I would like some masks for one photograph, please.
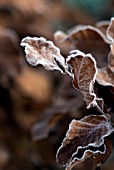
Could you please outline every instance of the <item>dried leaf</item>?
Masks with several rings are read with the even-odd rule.
[[[42,37],[40,38],[32,37],[34,38],[28,37],[27,37],[23,39],[21,43],[22,44],[20,45],[25,47],[25,51],[27,60],[31,65],[35,66],[39,64],[43,65],[46,69],[51,70],[55,70],[53,69],[60,70],[61,72],[65,72],[65,71],[67,67],[65,63],[65,61],[63,57],[61,56],[59,48],[55,47],[52,41],[46,41],[46,39]]]
[[[95,167],[96,167],[97,164],[101,163],[102,164],[108,159],[112,152],[112,141],[109,139],[104,139],[104,143],[106,150],[104,154],[98,153],[95,155],[93,155],[92,161]]]
[[[66,170],[70,170],[71,169],[76,165],[88,159],[87,158],[91,159],[90,158],[94,155],[97,155],[99,152],[101,155],[105,152],[106,148],[103,144],[99,147],[100,148],[96,147],[89,146],[86,148],[80,148],[79,147],[78,152],[75,156],[75,153],[73,156],[74,160],[71,162],[70,163],[66,168]]]
[[[113,128],[110,123],[105,116],[91,115],[89,116],[87,116],[78,121],[76,120],[72,120],[71,124],[69,126],[69,130],[67,131],[65,139],[64,139],[62,144],[57,153],[57,159],[60,164],[67,166],[67,169],[70,169],[75,165],[96,153],[105,153],[106,149],[104,145],[104,139],[105,137],[110,135],[113,131]],[[80,148],[82,152],[80,159],[78,155],[80,154]]]
[[[98,83],[104,86],[113,86],[114,88],[114,74],[107,66],[106,68],[98,69],[98,73],[96,79]]]
[[[75,50],[68,56],[67,61],[70,65],[72,69],[73,79],[73,83],[74,87],[80,90],[84,97],[84,99],[87,105],[87,109],[88,108],[92,106],[97,106],[98,103],[96,101],[96,96],[93,89],[93,85],[96,78],[97,72],[96,62],[95,61],[93,57],[89,54],[85,55],[85,54],[77,50]]]
[[[51,108],[47,108],[49,109],[43,113],[42,112],[42,117],[40,121],[36,123],[32,126],[32,134],[33,140],[39,140],[47,138],[50,132],[51,132],[61,119],[63,119],[65,120],[68,116],[71,117],[71,121],[74,117],[78,119],[79,118],[82,116],[80,112],[81,111],[79,111],[83,104],[83,102],[81,98],[77,98],[75,99],[65,100],[65,102],[64,103],[62,99],[59,104],[57,104],[58,100],[57,98],[56,101],[55,105],[51,106]],[[78,107],[75,107],[76,106]]]
[[[62,131],[61,129],[59,134],[56,134],[57,135],[60,136],[63,131],[63,129],[65,134],[66,128],[64,129],[64,127],[69,126],[68,125],[72,119],[73,118],[68,115],[65,114],[67,113],[63,114],[54,112],[52,113],[50,109],[50,112],[45,112],[42,114],[44,114],[43,118],[45,118],[38,122],[33,125],[31,130],[32,134],[32,139],[35,141],[43,140],[44,139],[48,138],[48,137],[50,133],[51,132],[55,132],[56,130],[56,133],[57,133],[57,127],[60,127],[60,125],[62,128]],[[65,126],[62,126],[61,125],[60,123],[62,119],[63,120],[67,123],[66,124]],[[57,139],[56,140],[56,141],[60,139],[59,138]]]
[[[98,66],[99,67],[103,67],[107,66],[107,57],[109,53],[110,49],[109,44],[110,42],[100,30],[96,28],[91,26],[79,25],[70,30],[66,35],[62,32],[56,32],[54,36],[57,44],[64,53],[68,55],[69,51],[77,49],[84,52],[85,53],[89,53],[96,59]]]

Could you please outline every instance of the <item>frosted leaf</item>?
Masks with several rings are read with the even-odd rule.
[[[114,88],[114,74],[107,66],[106,68],[98,69],[98,73],[96,79],[98,83],[104,86],[113,86]]]
[[[105,163],[107,159],[108,159],[112,152],[112,142],[109,138],[105,138],[104,140],[104,144],[106,148],[105,154],[104,152],[103,154],[101,153],[100,152],[95,155],[93,155],[92,159],[91,159],[95,168],[92,169],[96,169],[96,165]]]
[[[67,167],[66,170],[70,169],[74,166],[80,162],[85,160],[86,158],[90,157],[94,154],[101,153],[101,154],[105,153],[106,149],[106,148],[104,144],[104,139],[105,137],[110,135],[113,131],[113,128],[110,123],[105,116],[97,115],[91,115],[85,117],[80,120],[72,120],[72,121],[69,126],[69,130],[68,130],[61,146],[58,150],[57,155],[57,161],[61,164]]]
[[[49,70],[60,70],[61,72],[65,72],[67,68],[67,65],[65,63],[65,59],[61,56],[59,48],[55,47],[52,41],[48,41],[44,38],[42,37],[38,38],[34,37],[33,38],[29,37],[27,37],[23,39],[21,43],[21,46],[25,47],[25,51],[27,60],[31,65],[35,66],[40,64],[44,66],[44,68],[48,69]]]
[[[70,50],[75,50],[77,49],[84,52],[85,53],[90,53],[95,59],[99,68],[107,66],[107,57],[109,53],[110,49],[109,44],[110,44],[110,40],[108,40],[102,31],[101,31],[95,27],[88,25],[79,25],[69,30],[68,30],[66,34],[60,31],[57,31],[54,35],[55,41],[62,52],[64,52],[67,56]]]
[[[97,100],[96,95],[95,95],[93,86],[96,78],[97,72],[96,62],[95,61],[93,57],[89,54],[87,54],[87,55],[77,50],[75,50],[71,52],[66,61],[69,63],[72,69],[73,79],[73,83],[74,87],[80,90],[84,97],[84,99],[86,103],[88,108],[92,106],[97,106],[98,103],[95,101]]]

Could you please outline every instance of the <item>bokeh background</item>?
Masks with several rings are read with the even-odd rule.
[[[52,71],[47,71],[42,67],[31,67],[26,61],[23,50],[20,46],[21,39],[29,35],[30,36],[44,37],[54,42],[53,33],[59,30],[65,31],[79,24],[88,24],[93,25],[97,22],[103,20],[109,20],[114,14],[114,0],[94,0],[96,1],[88,0],[22,0],[0,0],[0,170],[39,170],[37,169],[46,170],[60,170],[64,168],[56,162],[56,152],[64,137],[69,124],[73,118],[80,118],[87,112],[85,104],[80,93],[73,89],[71,85],[71,79],[66,76],[62,75],[57,71],[51,72]],[[114,169],[114,156],[113,152],[110,158],[103,166],[103,170]],[[74,168],[78,170],[90,169],[91,164],[87,159],[87,161]]]

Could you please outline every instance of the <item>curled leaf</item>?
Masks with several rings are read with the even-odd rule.
[[[96,62],[95,61],[93,57],[89,54],[87,54],[87,55],[77,50],[73,50],[69,56],[68,55],[67,61],[70,65],[72,69],[73,79],[73,83],[74,87],[80,90],[84,97],[84,99],[86,103],[88,108],[92,106],[97,106],[96,97],[96,96],[93,89],[94,82],[96,78],[97,72]]]
[[[61,72],[65,72],[67,66],[66,66],[64,58],[61,56],[59,48],[55,47],[52,41],[48,41],[44,38],[42,37],[38,38],[34,37],[33,38],[29,37],[27,37],[23,39],[20,45],[25,47],[25,51],[27,60],[31,65],[35,66],[39,64],[43,65],[44,67],[45,68],[49,70],[55,70],[53,69],[60,70]]]
[[[92,115],[88,116],[87,116],[78,121],[73,119],[69,126],[69,130],[67,131],[65,139],[64,139],[62,144],[57,153],[57,159],[59,163],[65,166],[67,166],[67,169],[70,169],[75,165],[84,160],[88,157],[90,157],[94,154],[99,153],[105,153],[106,149],[106,148],[104,144],[104,139],[105,137],[110,135],[113,131],[113,128],[105,116]],[[80,154],[81,151],[81,156]]]
[[[77,49],[84,52],[85,53],[90,53],[95,59],[97,62],[99,68],[107,66],[107,57],[109,53],[110,49],[109,45],[110,43],[110,42],[106,37],[102,31],[101,31],[95,27],[91,26],[80,25],[75,27],[74,28],[67,32],[67,34],[64,33],[60,31],[57,31],[54,36],[57,44],[64,53],[68,55],[69,51]]]
[[[104,152],[103,154],[101,153],[100,152],[95,155],[93,155],[92,160],[94,167],[96,167],[96,165],[101,164],[102,164],[108,159],[112,152],[112,141],[110,139],[106,139],[105,137],[104,142],[104,144],[106,148],[105,154]]]
[[[113,86],[114,88],[114,74],[108,67],[106,68],[98,69],[98,73],[96,79],[98,83],[104,86]]]

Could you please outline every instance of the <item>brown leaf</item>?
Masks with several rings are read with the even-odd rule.
[[[77,49],[85,53],[89,53],[96,59],[98,66],[98,67],[102,67],[107,66],[107,57],[109,53],[110,49],[109,44],[110,42],[100,30],[92,26],[79,25],[70,30],[67,34],[65,34],[62,32],[56,32],[54,36],[55,38],[55,40],[60,49],[66,54],[68,55],[69,51]]]
[[[96,79],[98,83],[104,86],[113,86],[114,88],[114,74],[107,66],[106,68],[98,69],[98,73]]]
[[[39,64],[43,65],[46,69],[50,70],[57,69],[55,70],[60,70],[61,72],[65,72],[67,66],[66,66],[64,58],[61,56],[59,48],[55,47],[52,41],[46,41],[46,39],[42,37],[38,38],[34,37],[33,38],[29,37],[27,37],[23,39],[21,43],[21,46],[25,47],[25,51],[27,60],[31,65],[35,66]]]
[[[67,61],[70,65],[72,69],[73,79],[73,83],[74,87],[80,90],[84,97],[84,99],[86,103],[88,108],[92,106],[97,106],[98,103],[96,101],[96,96],[93,89],[93,85],[96,78],[97,70],[96,63],[93,57],[89,54],[87,54],[87,55],[77,50],[75,50],[68,56]]]
[[[105,148],[106,149],[104,145],[102,144],[99,148],[97,147],[93,147],[89,146],[86,148],[80,148],[79,147],[78,152],[75,156],[75,153],[73,156],[74,160],[71,162],[70,163],[66,168],[66,170],[70,170],[71,169],[76,165],[83,162],[83,161],[87,160],[88,157],[90,160],[91,157],[100,153],[101,155],[105,152]],[[96,166],[95,165],[96,165],[94,161],[94,164],[96,170]],[[76,160],[75,158],[76,156]]]
[[[105,153],[101,154],[100,152],[95,155],[93,155],[92,160],[94,166],[96,167],[96,165],[101,163],[102,164],[108,159],[112,152],[112,141],[109,139],[104,139],[104,144],[106,148],[106,149]]]
[[[64,139],[62,144],[57,153],[57,159],[60,164],[67,166],[67,169],[70,169],[75,165],[96,153],[105,153],[106,149],[104,145],[104,138],[109,135],[113,132],[113,128],[105,116],[92,115],[88,116],[87,116],[78,121],[73,119],[69,126],[69,130],[67,131],[65,139]],[[79,155],[81,150],[82,153],[80,157]]]
[[[47,138],[50,132],[51,132],[61,119],[65,119],[64,120],[68,117],[67,116],[71,117],[71,121],[75,116],[77,119],[80,118],[82,116],[80,112],[80,108],[82,107],[83,103],[82,99],[80,98],[72,99],[63,101],[61,99],[59,103],[58,101],[59,99],[56,98],[56,103],[49,108],[43,113],[42,114],[41,120],[33,125],[32,128],[32,134],[33,140],[39,140]]]

